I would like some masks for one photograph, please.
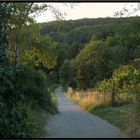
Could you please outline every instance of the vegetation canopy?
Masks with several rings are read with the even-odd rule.
[[[139,136],[139,129],[140,90],[140,16],[130,17],[124,17],[120,14],[121,17],[107,18],[94,18],[90,19],[86,18],[77,20],[58,20],[46,23],[36,23],[34,19],[35,16],[49,9],[52,11],[57,18],[62,18],[62,13],[50,5],[26,2],[21,3],[7,2],[1,2],[0,5],[0,138],[10,138],[41,137],[48,114],[53,114],[57,113],[57,108],[54,93],[55,88],[59,85],[62,85],[65,91],[68,92],[71,97],[78,99],[78,103],[87,110],[93,111],[95,106],[95,113],[103,116],[99,109],[122,106],[120,108],[125,110],[127,108],[131,112],[124,111],[126,114],[126,121],[128,118],[128,124],[135,124],[134,130],[129,130],[128,134],[132,137],[135,129],[135,136]],[[124,126],[129,127],[125,122]],[[120,16],[118,12],[116,16]]]

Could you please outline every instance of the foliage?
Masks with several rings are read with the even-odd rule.
[[[51,98],[47,89],[46,77],[44,73],[41,71],[37,72],[36,70],[30,69],[22,65],[18,65],[15,67],[8,67],[0,68],[0,77],[1,81],[0,86],[1,89],[0,94],[0,105],[1,115],[0,117],[1,123],[0,127],[1,131],[0,136],[3,137],[30,137],[35,136],[40,134],[36,133],[36,131],[38,131],[39,122],[37,121],[37,117],[35,117],[34,113],[27,110],[27,106],[26,105],[25,109],[23,104],[31,102],[31,109],[36,110],[37,107],[46,110],[47,112],[51,112],[54,113],[53,109],[51,110],[53,106],[52,101],[51,103]]]
[[[72,65],[70,61],[69,60],[65,60],[65,61],[61,67],[60,66],[59,74],[60,78],[60,82],[62,85],[63,86],[66,88],[67,86],[71,86],[74,87],[75,85],[74,86],[75,83],[73,78],[74,74],[73,66]]]
[[[0,130],[0,135],[1,137],[10,138],[8,137],[18,138],[34,137],[38,137],[40,136],[42,127],[40,121],[36,115],[36,113],[32,110],[26,109],[29,108],[29,104],[28,106],[22,103],[18,102],[18,104],[9,110],[8,107],[2,108],[1,124]]]
[[[137,58],[139,58],[139,32],[139,28],[137,28],[138,30],[136,30],[136,26],[137,27],[139,27],[139,22],[140,23],[138,19],[134,19],[136,20],[133,20],[128,24],[119,28],[113,29],[106,28],[105,29],[106,25],[102,31],[98,28],[96,33],[92,36],[90,40],[74,59],[70,59],[73,66],[74,73],[73,78],[76,83],[76,87],[82,89],[92,88],[93,87],[102,80],[111,78],[113,71],[119,67],[120,65],[124,65],[127,64]],[[127,31],[128,35],[126,37],[126,33]],[[71,46],[69,49],[72,50]],[[108,83],[111,82],[110,80]],[[71,53],[72,54],[75,52]]]
[[[48,75],[48,83],[51,87],[51,85],[57,85],[55,84],[59,83],[59,79],[57,78],[59,78],[57,73],[55,71],[51,70],[48,74],[47,77]]]
[[[134,103],[139,97],[139,93],[140,85],[139,86],[140,80],[140,70],[135,68],[134,66],[130,65],[124,65],[122,66],[121,66],[113,72],[112,78],[103,80],[103,81],[99,83],[98,88],[99,91],[102,92],[111,92],[113,88],[114,85],[116,93],[117,95],[118,93],[121,98],[122,94],[124,96],[131,97],[131,99]],[[127,99],[128,101],[128,98]]]
[[[3,3],[0,4],[0,90],[0,137],[38,137],[41,133],[43,125],[38,114],[38,110],[42,110],[52,114],[57,112],[56,104],[56,100],[53,94],[54,90],[57,86],[56,83],[58,83],[60,78],[61,84],[65,87],[71,86],[73,88],[86,89],[95,87],[97,84],[99,91],[110,91],[114,83],[118,94],[122,94],[133,95],[134,100],[135,112],[138,112],[139,106],[139,91],[140,73],[139,68],[140,46],[139,42],[140,38],[140,22],[139,17],[123,18],[113,18],[84,19],[72,21],[56,21],[48,23],[37,24],[33,24],[34,22],[33,17],[40,12],[51,8],[58,16],[62,14],[57,13],[55,9],[47,4],[39,5],[35,3]]]
[[[40,62],[36,62],[38,63],[44,61],[45,64],[43,65],[47,65],[49,67],[53,67],[51,66],[54,65],[55,62],[54,62],[56,58],[55,58],[54,54],[50,59],[50,47],[47,47],[46,45],[50,46],[50,39],[49,41],[48,37],[43,37],[45,38],[38,36],[40,35],[36,28],[38,27],[33,24],[35,22],[33,18],[42,12],[45,11],[49,9],[53,11],[51,12],[54,14],[58,14],[58,12],[60,16],[60,12],[57,10],[52,6],[48,4],[42,3],[44,4],[31,3],[27,3],[25,2],[21,4],[19,3],[8,3],[11,11],[9,11],[10,15],[10,17],[8,19],[7,24],[9,25],[8,32],[8,36],[7,34],[9,44],[8,48],[9,54],[11,58],[13,64],[15,64],[19,63],[20,55],[22,58],[23,53],[21,53],[21,49],[24,50],[25,48],[25,54],[28,51],[32,54],[33,53],[31,50],[31,49],[35,49],[35,53],[40,54],[40,52],[43,57],[44,55],[43,60],[36,60]],[[44,46],[49,50],[47,52],[42,50],[42,48],[46,48]],[[52,60],[52,64],[52,65],[47,63],[51,60]],[[39,58],[38,57],[41,59],[40,55],[35,57]],[[45,56],[47,60],[45,62],[44,58]],[[26,48],[29,47],[30,50],[30,51]],[[53,45],[51,46],[54,46],[54,44],[52,43]],[[36,39],[34,40],[34,41],[32,39]],[[34,42],[36,40],[38,41]],[[31,27],[33,26],[34,28]],[[39,48],[41,49],[36,49]],[[51,53],[52,55],[52,50]],[[42,53],[45,52],[47,53]],[[54,56],[54,59],[52,59],[53,58]],[[29,28],[29,32],[28,30]],[[37,30],[37,34],[36,32]]]
[[[28,36],[28,39],[26,43],[24,43],[24,47],[21,48],[20,56],[20,60],[19,62],[23,64],[24,64],[29,61],[33,62],[34,64],[34,66],[38,67],[42,66],[47,68],[50,69],[54,68],[56,65],[56,60],[57,58],[55,48],[56,50],[56,46],[55,42],[48,37],[46,36],[42,36],[34,31],[33,30],[30,32],[28,31],[31,36],[30,37]],[[31,33],[34,32],[33,34]],[[27,35],[25,35],[26,36],[27,38]]]
[[[9,25],[9,27],[7,31],[8,32],[7,36],[9,44],[9,46],[8,47],[11,52],[12,54],[13,52],[13,63],[16,64],[17,64],[19,60],[20,44],[22,41],[21,35],[24,29],[24,25],[25,26],[34,22],[33,18],[36,13],[37,15],[39,11],[40,12],[46,9],[46,5],[40,6],[38,4],[30,3],[21,3],[23,4],[17,3],[8,3],[8,7],[9,6],[7,9],[9,8],[8,13],[9,11],[10,16],[6,18],[8,19],[6,25]]]
[[[78,88],[81,88],[85,89],[89,87],[93,87],[95,85],[97,81],[102,80],[102,78],[104,78],[108,76],[107,69],[108,71],[106,64],[108,60],[108,53],[107,51],[108,47],[106,43],[107,42],[101,41],[103,40],[93,41],[95,40],[91,41],[77,56],[74,61],[74,66],[76,73],[75,79],[77,83]],[[106,63],[103,62],[106,61]]]
[[[8,4],[4,3],[3,3],[1,4],[0,5],[0,65],[3,65],[8,62],[7,54],[6,53],[6,49],[8,45],[7,39],[6,39],[8,27],[8,25],[6,24],[8,20],[7,17],[11,16],[10,15],[9,9],[10,11],[10,9]]]
[[[54,41],[58,43],[59,49],[58,47],[58,51],[60,51],[60,57],[64,58],[59,60],[60,66],[64,61],[64,59],[73,59],[85,46],[89,42],[93,35],[94,35],[99,39],[105,40],[108,36],[115,36],[117,32],[118,33],[121,32],[123,29],[129,25],[134,21],[140,22],[139,21],[139,17],[130,17],[128,18],[119,18],[121,19],[115,18],[101,18],[93,19],[95,18],[89,19],[82,19],[78,20],[62,21],[56,21],[45,23],[41,23],[39,24],[41,29],[40,31],[42,35],[47,35],[51,37]],[[135,29],[138,27],[136,24]],[[120,21],[118,25],[118,20]]]
[[[117,98],[117,99],[127,101],[118,105],[123,105],[127,103],[132,103],[129,105],[133,105],[130,115],[128,115],[128,111],[125,117],[125,109],[115,111],[116,107],[112,108],[110,112],[101,112],[101,115],[111,119],[111,121],[115,118],[114,125],[122,126],[124,118],[127,118],[126,121],[134,122],[130,116],[133,116],[137,125],[139,122],[139,112],[139,103],[140,75],[139,67],[140,47],[140,29],[139,27],[140,21],[139,17],[131,17],[127,18],[108,18],[88,19],[74,20],[60,22],[56,21],[48,23],[39,24],[41,28],[41,34],[50,36],[54,41],[58,43],[57,52],[58,60],[57,58],[56,74],[59,69],[59,75],[61,83],[66,89],[68,86],[82,90],[80,96],[75,99],[79,104],[87,109],[91,108],[95,105],[93,100],[93,96],[89,99],[90,96],[86,95],[84,90],[86,90],[86,94],[89,88],[94,88],[101,92],[97,92],[97,97],[100,102],[100,100],[104,101],[106,97],[110,102],[111,94],[114,88]],[[103,105],[95,108],[95,112],[101,109],[106,108],[110,108]],[[72,97],[77,96],[78,91],[70,93]],[[119,113],[122,113],[122,119],[117,119]],[[112,119],[111,117],[113,113],[117,116]],[[106,102],[101,102],[104,104]],[[87,100],[84,99],[87,98]]]

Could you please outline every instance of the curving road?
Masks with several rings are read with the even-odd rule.
[[[66,97],[61,87],[60,87],[55,90],[55,95],[57,96],[57,100],[58,104],[59,114],[56,115],[49,120],[47,125],[45,127],[46,134],[45,137],[48,138],[127,138],[127,136],[118,130],[118,129],[107,122],[103,120],[98,117],[87,112],[86,112],[79,107],[74,104],[70,99]]]

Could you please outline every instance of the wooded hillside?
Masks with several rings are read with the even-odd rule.
[[[109,100],[100,103],[106,103],[114,107],[118,105],[130,105],[130,115],[132,118],[128,117],[130,122],[136,126],[131,132],[135,131],[137,136],[139,136],[139,130],[140,94],[140,17],[118,18],[109,18],[87,19],[64,21],[56,21],[45,23],[35,23],[34,19],[31,15],[39,13],[47,9],[47,5],[40,5],[32,3],[4,3],[0,3],[0,137],[14,137],[41,137],[44,129],[47,114],[53,114],[57,112],[56,100],[53,93],[58,84],[62,85],[66,92],[70,86],[72,90],[71,94],[76,95],[75,92],[80,91],[80,99],[84,99],[86,91],[91,90],[95,91],[105,97],[109,95]]]

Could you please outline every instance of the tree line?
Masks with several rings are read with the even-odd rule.
[[[6,3],[2,2],[4,3],[0,3],[0,137],[9,138],[41,137],[43,134],[44,126],[46,119],[47,114],[53,114],[57,112],[57,108],[53,102],[51,93],[50,88],[50,84],[48,83],[48,79],[45,73],[41,70],[41,66],[47,67],[48,69],[53,68],[56,64],[56,58],[53,49],[55,48],[55,44],[53,40],[46,36],[42,36],[39,32],[35,25],[33,16],[30,16],[42,11],[48,7],[45,4],[40,6],[38,4],[30,3]]]
[[[94,88],[100,92],[104,93],[109,92],[114,88],[117,95],[124,94],[133,95],[133,101],[136,105],[136,110],[138,110],[140,98],[139,94],[140,70],[140,21],[139,17],[115,18],[105,18],[89,19],[71,20],[67,21],[61,20],[45,23],[34,23],[34,15],[35,15],[47,9],[49,5],[40,5],[33,3],[1,3],[0,6],[0,137],[40,137],[43,127],[43,122],[40,112],[46,112],[52,114],[58,112],[52,100],[51,90],[54,86],[54,84],[60,83],[66,91],[68,86],[76,90],[81,89],[86,90],[90,88]]]
[[[129,101],[131,101],[139,103],[139,94],[140,70],[139,66],[140,60],[140,41],[139,43],[140,35],[140,19],[136,16],[137,17],[105,18],[91,19],[87,19],[64,21],[57,21],[48,23],[38,24],[43,27],[40,29],[42,35],[47,35],[51,37],[57,44],[57,64],[54,70],[55,75],[58,75],[59,81],[63,86],[66,91],[67,87],[71,87],[76,90],[81,89],[86,90],[90,88],[93,88],[100,92],[105,93],[114,91],[117,97],[122,96],[130,96]],[[136,108],[138,109],[139,104]]]

